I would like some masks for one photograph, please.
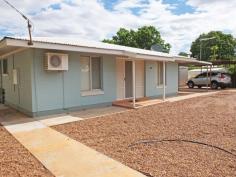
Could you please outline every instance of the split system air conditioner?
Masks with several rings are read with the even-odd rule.
[[[68,54],[54,53],[46,53],[44,64],[44,66],[45,70],[50,71],[59,71],[68,70]]]

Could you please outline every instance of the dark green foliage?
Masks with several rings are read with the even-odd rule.
[[[188,57],[188,53],[184,52],[181,52],[177,55],[181,56]]]
[[[192,43],[191,47],[192,57],[194,57],[200,59],[200,44],[201,42],[202,48],[202,60],[206,61],[219,60],[229,60],[233,59],[235,54],[234,50],[236,47],[236,41],[232,35],[228,34],[224,34],[223,32],[219,31],[212,31],[206,34],[202,34],[193,42]],[[200,39],[209,38],[211,38],[214,37],[216,38],[205,41],[202,41],[200,42]]]
[[[163,52],[169,53],[171,46],[169,43],[165,43],[165,42],[161,37],[160,33],[155,27],[151,26],[143,26],[136,31],[132,30],[128,30],[124,28],[120,28],[116,35],[111,38],[113,39],[104,39],[103,42],[114,44],[122,45],[127,46],[133,47],[150,50],[152,45],[158,44],[159,45],[163,48]]]

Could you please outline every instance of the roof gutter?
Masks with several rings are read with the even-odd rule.
[[[173,57],[158,56],[152,55],[137,54],[136,57],[138,59],[145,59],[155,61],[161,61],[174,62],[175,61]]]
[[[4,37],[1,41],[0,39],[0,48],[6,47],[7,45],[5,38]]]
[[[34,41],[34,45],[28,45],[28,41],[24,40],[19,40],[11,38],[6,38],[6,45],[9,46],[21,47],[32,48],[47,49],[56,50],[69,51],[89,53],[105,54],[120,55],[124,55],[124,51],[120,50],[110,50],[97,48],[91,47],[87,47],[71,45],[66,45],[55,43],[51,43]]]
[[[195,65],[193,64],[198,65],[212,65],[212,63],[211,62],[201,61],[198,60],[194,58],[181,57],[177,56],[175,57],[174,57],[176,62],[178,63],[187,64],[191,64]]]

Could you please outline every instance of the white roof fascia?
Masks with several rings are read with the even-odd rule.
[[[148,60],[157,61],[162,61],[175,62],[174,58],[172,57],[157,56],[147,55],[141,54],[137,54],[136,57],[138,59]]]
[[[101,49],[97,48],[85,47],[75,46],[69,45],[57,44],[42,42],[36,42],[34,41],[32,46],[30,45],[28,45],[28,41],[11,39],[6,39],[7,46],[11,46],[24,47],[31,48],[48,49],[55,50],[72,51],[77,52],[92,53],[103,54],[120,55],[125,55],[125,52],[121,50]]]
[[[7,46],[6,40],[2,40],[1,42],[0,40],[0,48],[2,48]]]
[[[181,63],[189,63],[190,64],[192,63],[195,64],[193,63],[198,64],[213,65],[212,64],[211,62],[201,61],[198,60],[194,58],[190,58],[177,56],[176,55],[175,60],[178,64],[178,62]]]
[[[135,58],[137,57],[136,53],[131,52],[127,51],[124,51],[124,55],[130,58],[136,59]]]
[[[173,57],[157,56],[145,54],[139,54],[125,51],[124,54],[125,57],[126,55],[129,59],[140,60],[145,60],[160,61],[167,61],[174,62],[175,60],[174,61]]]

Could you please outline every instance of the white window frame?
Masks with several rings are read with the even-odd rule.
[[[89,55],[91,56],[85,55],[81,56],[82,57],[88,57],[89,59],[89,70],[90,68],[89,76],[89,80],[90,86],[89,90],[81,90],[81,96],[92,96],[104,94],[103,85],[103,58],[101,56]],[[101,64],[100,69],[101,69],[100,72],[101,72],[100,75],[100,80],[101,88],[99,89],[93,89],[92,82],[92,58],[100,58],[100,63],[101,61],[100,66]]]
[[[5,58],[1,60],[1,64],[2,74],[1,72],[2,76],[8,76],[9,74],[9,68],[8,70],[9,63],[7,58]],[[4,63],[3,65],[4,61],[8,62],[7,63],[7,69],[6,67],[7,72],[5,74],[4,69]]]
[[[161,74],[160,68],[162,64],[162,68],[164,64],[162,61],[158,61],[156,65],[157,67],[157,74],[156,72],[157,76],[157,88],[163,88],[163,84],[164,83],[160,84],[159,83],[161,79],[163,80],[163,75],[164,73]],[[165,64],[165,83],[165,88],[167,88],[167,64]],[[164,71],[164,67],[163,70],[161,71]],[[163,82],[164,82],[164,81],[161,81]]]

